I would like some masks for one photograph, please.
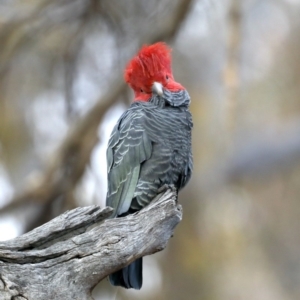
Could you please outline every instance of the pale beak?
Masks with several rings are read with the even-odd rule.
[[[158,94],[156,95],[162,96],[163,94],[163,88],[162,84],[158,82],[154,82],[152,86],[152,92]]]

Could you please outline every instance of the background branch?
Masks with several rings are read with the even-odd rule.
[[[122,75],[118,73],[118,76],[111,79],[107,84],[108,88],[107,92],[103,95],[91,109],[70,131],[53,157],[54,158],[42,174],[38,172],[39,175],[35,177],[32,185],[27,186],[26,191],[20,191],[12,200],[12,201],[1,209],[0,213],[7,213],[14,209],[19,208],[22,204],[26,205],[31,202],[42,204],[42,209],[36,212],[28,225],[26,229],[30,230],[52,218],[50,214],[44,214],[49,210],[51,203],[61,196],[66,200],[67,196],[74,188],[83,174],[86,166],[89,161],[92,150],[99,141],[97,133],[99,125],[105,114],[120,98],[121,95],[125,93],[125,86]],[[168,40],[174,37],[189,10],[192,0],[180,0],[177,5],[172,16],[168,18],[168,22],[163,26],[161,31],[155,32],[149,31],[142,36],[138,37],[138,47],[146,43],[150,44],[160,40]]]

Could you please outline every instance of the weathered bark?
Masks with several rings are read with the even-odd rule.
[[[182,215],[181,206],[176,203],[177,196],[175,191],[169,189],[156,197],[150,205],[137,213],[123,218],[113,219],[106,219],[111,215],[112,209],[108,207],[102,209],[98,206],[81,207],[67,212],[26,234],[14,239],[0,243],[0,300],[18,300],[22,299],[39,300],[51,299],[78,300],[92,299],[91,292],[94,286],[106,276],[120,268],[125,266],[137,258],[154,253],[163,249],[171,236],[176,225],[180,222]]]

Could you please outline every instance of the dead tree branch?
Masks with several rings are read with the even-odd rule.
[[[49,222],[15,239],[0,243],[0,300],[22,299],[33,300],[55,299],[78,300],[92,299],[91,292],[94,286],[109,274],[127,265],[134,260],[140,257],[151,254],[164,249],[176,226],[181,221],[182,215],[181,206],[176,203],[177,196],[175,191],[169,190],[157,196],[150,205],[137,213],[123,218],[104,220],[111,214],[112,209],[108,207],[102,209],[98,206],[81,207],[68,211]]]
[[[241,5],[239,0],[233,0],[230,7],[228,19],[229,23],[228,28],[227,54],[228,58],[224,71],[224,82],[226,90],[226,111],[225,128],[228,132],[229,136],[229,144],[232,143],[232,135],[235,128],[236,117],[240,85],[239,78],[240,49],[241,43],[241,34],[242,20]]]

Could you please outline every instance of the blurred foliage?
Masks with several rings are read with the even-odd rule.
[[[179,197],[183,207],[184,217],[164,252],[145,258],[144,287],[140,292],[112,288],[105,280],[94,291],[95,299],[138,299],[269,300],[300,299],[299,221],[300,217],[300,34],[300,0],[224,0],[195,0],[189,12],[172,42],[174,77],[187,88],[192,98],[191,108],[194,120],[193,141],[195,168],[192,180]],[[113,77],[121,74],[125,63],[134,53],[149,33],[157,33],[157,38],[168,39],[164,31],[171,30],[172,17],[181,1],[91,0],[20,1],[13,0],[0,2],[0,200],[18,199],[29,189],[38,185],[42,174],[57,157],[57,151],[73,129],[87,116],[90,109],[101,100],[106,90],[115,89]],[[38,224],[60,213],[68,207],[105,202],[105,147],[111,128],[132,97],[131,91],[123,91],[115,103],[111,106],[99,127],[98,134],[91,136],[91,151],[82,172],[66,192],[57,193],[54,200],[41,209],[42,204],[28,196],[25,202],[32,205],[25,210],[14,208],[9,214],[28,228],[32,218]],[[71,157],[68,166],[72,167],[75,158]]]

